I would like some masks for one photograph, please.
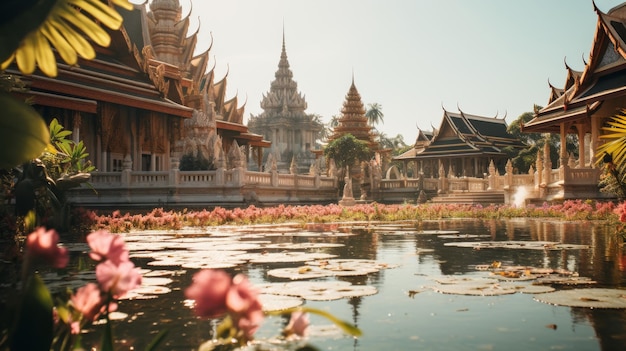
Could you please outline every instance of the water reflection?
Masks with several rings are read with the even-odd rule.
[[[547,349],[622,350],[626,340],[626,312],[619,310],[596,310],[550,306],[534,301],[530,295],[518,294],[494,297],[443,295],[427,289],[433,282],[433,277],[444,275],[477,275],[476,265],[499,261],[505,264],[569,270],[597,281],[599,287],[624,288],[626,284],[625,250],[613,232],[613,228],[602,223],[514,219],[510,220],[454,220],[393,223],[389,224],[314,226],[305,230],[340,233],[351,232],[357,235],[297,236],[290,230],[279,236],[266,236],[261,239],[277,243],[334,242],[344,246],[310,250],[336,255],[340,258],[366,259],[396,264],[400,267],[356,277],[326,278],[321,280],[343,280],[355,285],[372,285],[380,291],[376,295],[332,301],[308,301],[306,305],[326,310],[359,326],[365,334],[362,338],[314,339],[312,343],[320,349],[347,350],[422,349],[441,350],[480,349],[503,349],[512,350]],[[120,302],[120,309],[132,317],[114,324],[120,350],[141,349],[160,331],[168,328],[169,332],[163,350],[190,350],[211,337],[216,322],[195,319],[185,301],[183,290],[191,284],[191,277],[198,270],[175,267],[155,267],[149,265],[153,257],[133,258],[138,266],[151,269],[167,269],[178,273],[172,274],[171,292],[152,300],[130,300]],[[452,241],[547,241],[588,245],[590,249],[546,250],[506,249],[473,249],[445,245]],[[255,283],[288,281],[267,276],[270,269],[299,266],[304,263],[242,264],[226,270],[231,274],[244,273]],[[287,321],[283,318],[273,318],[260,330],[260,336],[273,336]],[[433,234],[418,234],[426,231],[457,232],[468,237],[451,238]],[[96,332],[85,335],[86,343],[97,344],[99,337]],[[312,318],[312,323],[327,323],[320,319]],[[408,293],[422,288],[423,292],[412,295]],[[239,236],[245,228],[234,228]],[[240,241],[259,240],[242,237]],[[172,239],[169,235],[159,240]],[[102,328],[96,325],[92,331]]]

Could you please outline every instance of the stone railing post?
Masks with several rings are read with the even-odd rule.
[[[244,185],[245,181],[245,169],[242,167],[238,167],[234,169],[233,170],[233,182],[235,186],[239,186],[240,187]]]
[[[495,166],[493,162],[493,160],[491,160],[488,169],[489,173],[488,178],[488,186],[487,190],[495,190],[497,185],[496,184],[497,179],[496,178],[496,171]]]
[[[541,154],[538,150],[536,161],[536,168],[534,180],[534,188],[538,190],[542,182],[543,174],[543,162],[541,156]]]
[[[505,176],[505,188],[511,189],[513,186],[513,167],[510,159],[509,159],[505,167],[506,171]]]
[[[225,168],[223,167],[219,167],[216,171],[215,180],[216,186],[223,186],[225,183]]]
[[[132,167],[132,159],[129,154],[124,158],[123,163],[121,178],[121,184],[127,187],[130,187],[132,178],[131,179]]]
[[[170,160],[171,167],[169,171],[169,175],[168,184],[171,186],[178,186],[179,184],[179,161],[178,157],[177,157],[172,156]]]
[[[271,179],[270,177],[272,187],[277,187],[278,185],[278,173],[276,169],[272,169],[270,172]]]

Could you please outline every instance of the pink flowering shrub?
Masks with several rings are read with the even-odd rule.
[[[307,336],[308,328],[310,323],[308,313],[301,311],[296,311],[291,314],[290,320],[288,324],[285,328],[283,332],[284,336],[288,338],[295,336],[299,337],[303,337]]]
[[[486,218],[490,219],[522,217],[539,218],[560,218],[566,220],[606,220],[617,219],[612,209],[616,206],[611,202],[597,202],[578,200],[571,200],[556,204],[545,203],[540,206],[531,205],[522,208],[508,205],[493,205],[487,206],[463,204],[372,204],[360,204],[349,207],[343,207],[336,204],[301,206],[280,205],[260,208],[252,205],[247,208],[226,209],[218,206],[211,210],[187,211],[165,211],[159,208],[144,215],[137,214],[133,215],[116,211],[109,215],[94,216],[93,225],[97,228],[107,228],[113,232],[126,232],[132,229],[179,229],[185,226],[214,226],[226,224],[247,224],[292,222],[307,223],[328,223],[340,221],[365,221],[432,220],[450,218]]]
[[[59,245],[59,236],[56,231],[39,228],[27,236],[22,276],[23,290],[17,304],[16,316],[10,337],[11,349],[20,350],[77,349],[80,344],[80,332],[85,325],[101,317],[107,319],[105,336],[102,340],[102,349],[112,350],[113,341],[111,327],[109,321],[109,313],[117,309],[116,300],[132,290],[140,286],[142,278],[137,268],[129,259],[129,254],[121,237],[104,230],[99,230],[88,235],[87,240],[91,250],[88,255],[97,263],[95,270],[97,283],[88,283],[69,295],[67,301],[61,301],[55,306],[49,291],[39,276],[38,271],[34,266],[43,262],[54,268],[64,268],[69,260],[69,254],[67,249]]]
[[[199,317],[208,318],[220,317],[225,315],[230,319],[226,320],[232,324],[221,337],[225,339],[237,338],[242,345],[253,338],[254,334],[259,327],[264,318],[262,306],[258,298],[258,293],[253,287],[245,276],[240,274],[232,278],[225,272],[220,270],[202,270],[194,275],[192,285],[185,290],[185,296],[195,301],[194,311]]]
[[[254,342],[254,335],[265,318],[265,313],[262,308],[258,293],[245,275],[239,274],[233,277],[221,270],[211,270],[207,269],[197,272],[193,277],[193,282],[185,291],[185,297],[194,300],[194,313],[201,318],[223,318],[218,326],[214,337],[200,346],[200,350],[231,350]],[[350,335],[359,336],[361,331],[352,325],[336,318],[327,312],[310,308],[301,307],[271,314],[291,314],[290,321],[282,332],[282,339],[285,343],[285,349],[294,349],[289,346],[289,342],[299,342],[306,337],[309,324],[308,313],[314,313],[326,317]],[[313,349],[309,347],[296,347],[295,349]],[[275,343],[272,349],[277,349]]]
[[[59,246],[59,234],[54,230],[47,230],[43,227],[39,227],[32,233],[27,236],[26,245],[27,262],[39,261],[43,261],[50,264],[56,268],[64,268],[67,264],[69,260],[69,256],[67,248]]]

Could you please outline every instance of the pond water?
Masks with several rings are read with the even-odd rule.
[[[611,288],[626,289],[626,250],[610,226],[601,223],[552,221],[528,219],[496,220],[456,220],[379,223],[347,223],[305,226],[299,225],[220,227],[169,232],[150,231],[127,234],[126,238],[134,263],[145,270],[147,277],[163,278],[156,288],[146,289],[138,298],[120,301],[119,311],[128,314],[127,318],[114,322],[114,330],[121,350],[140,350],[160,331],[168,329],[169,333],[160,350],[192,350],[209,338],[216,322],[196,319],[183,293],[200,267],[222,267],[231,274],[245,273],[254,284],[290,282],[290,278],[279,278],[269,274],[285,268],[312,267],[312,259],[300,261],[296,253],[314,253],[323,261],[332,262],[332,258],[375,260],[381,269],[368,274],[353,276],[331,276],[298,280],[323,283],[342,282],[375,288],[376,293],[327,301],[303,300],[304,305],[328,311],[360,328],[364,334],[357,338],[322,332],[311,336],[309,343],[322,350],[624,350],[626,345],[626,309],[612,309],[557,306],[537,301],[538,295],[520,292],[493,296],[468,295],[439,292],[450,282],[500,278],[497,289],[508,283],[497,273],[508,266],[522,266],[525,276],[533,269],[544,273],[551,269],[562,274],[551,274],[567,280],[541,286],[559,290],[577,288]],[[266,320],[256,337],[263,338],[276,335],[286,321],[279,316]],[[523,281],[514,275],[510,280],[519,286],[533,286],[534,281]],[[320,327],[330,325],[327,320],[312,316],[312,325]],[[86,343],[97,343],[99,333],[86,334]],[[557,246],[548,242],[579,245]],[[493,246],[493,242],[517,244]]]

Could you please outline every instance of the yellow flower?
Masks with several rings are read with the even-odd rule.
[[[57,66],[52,47],[56,49],[62,59],[68,64],[72,65],[76,64],[78,56],[87,59],[95,58],[95,52],[91,44],[84,36],[89,38],[98,45],[106,47],[110,45],[110,35],[100,26],[102,25],[114,30],[120,27],[123,19],[116,10],[99,0],[56,0],[42,24],[27,34],[20,42],[16,50],[0,65],[0,69],[4,70],[15,60],[20,71],[25,74],[32,74],[38,65],[44,74],[53,77],[57,75]],[[127,0],[111,0],[111,2],[127,10],[133,10],[133,5]],[[32,6],[33,8],[41,10],[40,7]]]

